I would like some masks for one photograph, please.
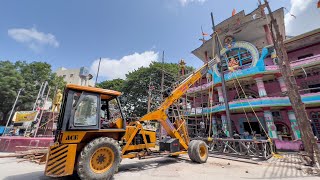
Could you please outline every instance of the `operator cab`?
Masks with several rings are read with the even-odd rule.
[[[62,106],[59,117],[58,124],[58,131],[79,130],[89,130],[112,129],[125,129],[125,120],[123,115],[118,97],[121,95],[121,92],[91,87],[81,86],[72,84],[68,84],[65,89],[63,101]]]

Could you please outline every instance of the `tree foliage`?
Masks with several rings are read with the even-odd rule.
[[[3,119],[5,119],[7,114],[11,109],[19,89],[22,88],[24,89],[21,94],[17,103],[16,109],[23,110],[32,110],[33,105],[36,99],[40,87],[43,82],[47,81],[51,89],[50,93],[52,97],[55,87],[62,89],[65,84],[62,77],[58,77],[52,72],[50,64],[43,62],[36,62],[28,63],[24,61],[18,61],[14,63],[7,61],[2,61],[0,64],[0,111],[3,115]]]
[[[111,80],[107,81],[104,81],[100,83],[96,84],[96,88],[97,87],[105,89],[109,89],[119,91],[123,90],[122,89],[122,88],[124,81],[123,79],[118,78],[116,79]]]
[[[6,117],[7,115],[11,109],[18,92],[19,89],[24,87],[24,81],[23,77],[20,73],[15,67],[15,65],[8,61],[1,61],[0,64],[0,111],[3,117]]]
[[[151,109],[154,109],[160,105],[161,101],[161,88],[162,70],[164,70],[165,79],[164,82],[164,89],[171,87],[174,82],[178,81],[179,77],[179,69],[178,64],[170,63],[165,63],[153,62],[147,67],[142,67],[134,71],[130,72],[126,75],[126,80],[119,79],[109,80],[100,83],[96,86],[103,88],[117,90],[122,92],[123,94],[121,98],[122,105],[127,117],[140,117],[147,113],[148,97],[149,85],[150,85],[152,101],[151,105]],[[193,67],[186,67],[187,73],[193,71]]]

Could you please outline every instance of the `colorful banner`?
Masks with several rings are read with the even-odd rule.
[[[30,121],[34,121],[34,120],[36,117],[38,112],[36,111],[17,111],[14,116],[12,120],[13,121],[16,123],[26,122]]]

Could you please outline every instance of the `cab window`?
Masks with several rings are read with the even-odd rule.
[[[86,94],[82,94],[83,98],[81,98],[80,102],[77,102],[79,98],[80,97],[75,97],[74,102],[77,104],[74,116],[74,126],[95,126],[97,125],[98,115],[97,109],[98,105],[98,97],[94,95]]]
[[[121,115],[121,113],[119,105],[117,100],[116,98],[109,101],[109,106],[110,120],[113,121],[117,120],[118,118],[122,118]]]

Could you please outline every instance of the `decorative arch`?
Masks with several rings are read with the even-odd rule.
[[[240,68],[245,65],[247,66],[254,67],[256,66],[259,59],[259,52],[256,47],[252,44],[248,42],[242,41],[238,41],[233,43],[228,47],[223,48],[220,52],[221,56],[222,66],[226,67],[223,69],[227,69],[227,65],[229,62],[234,60],[238,62]],[[213,66],[213,69],[218,76],[220,77],[220,73],[217,64]]]
[[[282,132],[283,131],[283,127],[285,127],[287,132],[287,133],[291,135],[292,134],[291,129],[286,123],[278,121],[275,121],[274,123],[276,127],[277,132],[280,131]]]

